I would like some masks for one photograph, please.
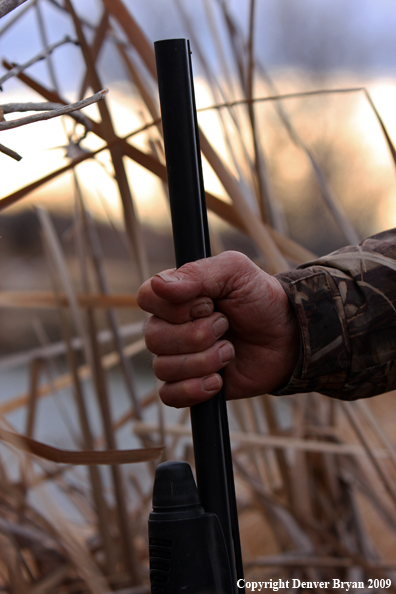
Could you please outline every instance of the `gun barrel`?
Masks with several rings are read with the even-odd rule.
[[[199,135],[195,103],[190,46],[186,38],[156,41],[155,48],[167,170],[175,253],[177,266],[210,256],[210,244],[200,150]],[[206,512],[216,514],[223,532],[236,591],[236,580],[243,577],[235,492],[225,396],[223,388],[213,399],[191,407],[191,419],[197,483],[201,503]]]

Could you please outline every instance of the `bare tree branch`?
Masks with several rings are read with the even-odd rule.
[[[23,64],[14,66],[14,67],[2,77],[0,79],[0,85],[2,85],[5,81],[14,76],[16,76],[24,70],[38,61],[42,60],[52,52],[56,48],[66,43],[71,43],[78,44],[78,42],[67,35],[59,41],[52,44],[43,50],[35,56]]]
[[[25,3],[24,7],[16,12],[12,17],[13,18],[6,19],[6,21],[0,29],[0,38],[3,33],[9,29],[37,2],[37,0],[32,0],[27,3]]]
[[[2,153],[16,160],[16,161],[20,161],[22,158],[23,157],[11,149],[1,144],[0,145],[0,153]]]
[[[35,122],[51,119],[59,116],[64,115],[83,108],[100,100],[108,93],[108,89],[103,89],[97,93],[81,101],[42,113],[29,116],[9,121],[0,122],[0,131],[11,129]]]
[[[8,114],[17,112],[40,111],[50,111],[66,107],[62,103],[48,102],[25,102],[23,103],[15,103],[1,104],[0,107],[3,111],[3,114]],[[85,127],[88,131],[92,131],[92,123],[82,112],[77,111],[68,114],[74,119]]]
[[[4,16],[25,2],[27,0],[0,0],[0,18]]]

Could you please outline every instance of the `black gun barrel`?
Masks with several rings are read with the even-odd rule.
[[[155,48],[169,191],[175,253],[177,266],[210,256],[210,245],[197,120],[189,42],[185,38],[156,41]],[[243,579],[243,572],[236,503],[225,395],[223,388],[214,398],[191,407],[191,419],[197,484],[201,503],[206,512],[217,514],[224,536],[236,591],[236,578]]]

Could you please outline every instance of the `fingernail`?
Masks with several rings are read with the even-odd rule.
[[[179,277],[175,276],[176,275],[171,275],[163,273],[158,273],[154,276],[158,276],[159,277],[166,282],[176,282],[180,280]]]
[[[225,333],[228,330],[229,326],[227,319],[224,317],[220,317],[214,322],[212,327],[215,337],[219,337]]]
[[[230,343],[225,343],[219,350],[219,356],[220,360],[222,363],[226,363],[232,360],[234,356],[235,353],[233,345]]]
[[[203,378],[205,379],[202,380],[202,384],[205,391],[211,392],[215,390],[219,391],[221,386],[220,380],[218,376],[215,374]]]
[[[194,306],[190,311],[190,316],[193,318],[200,318],[209,316],[211,313],[211,309],[210,305],[206,302],[205,303],[201,303]]]

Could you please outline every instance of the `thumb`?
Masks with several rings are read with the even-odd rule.
[[[239,285],[247,281],[246,276],[251,277],[253,269],[261,272],[250,259],[238,252],[228,251],[216,256],[188,263],[177,269],[167,270],[152,277],[151,282],[152,290],[161,298],[174,303],[182,303],[200,296],[205,296],[215,299],[223,298]]]

